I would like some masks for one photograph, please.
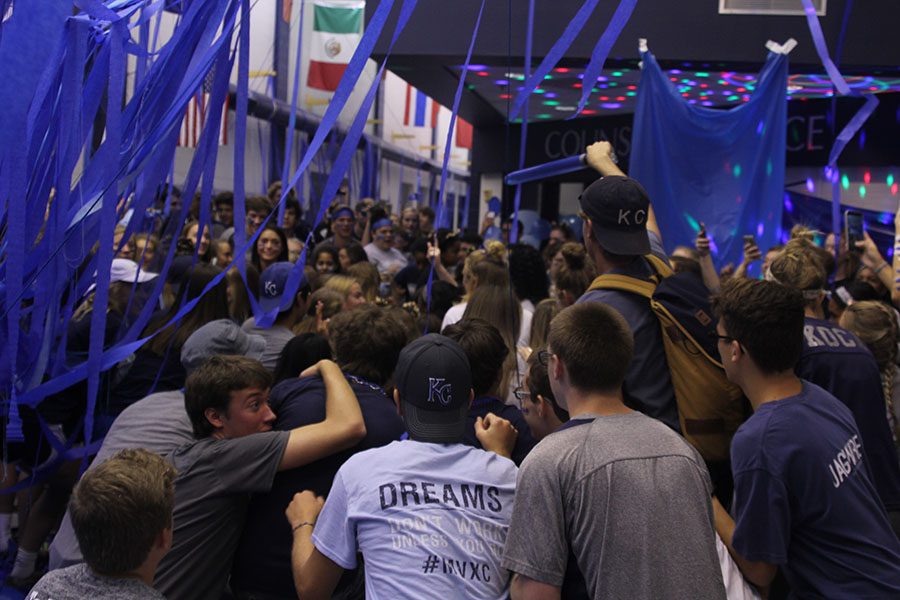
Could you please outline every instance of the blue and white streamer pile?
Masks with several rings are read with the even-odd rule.
[[[150,339],[140,337],[151,316],[176,252],[172,242],[145,307],[114,345],[104,348],[106,311],[93,311],[88,355],[75,364],[66,361],[66,330],[78,301],[96,284],[95,306],[106,306],[115,228],[128,210],[127,236],[153,228],[148,209],[171,181],[177,140],[186,105],[205,81],[209,90],[209,113],[184,185],[181,213],[170,217],[176,227],[185,222],[194,192],[201,189],[200,222],[209,225],[221,113],[235,60],[237,65],[234,190],[236,223],[243,223],[245,212],[244,156],[247,130],[250,0],[74,0],[79,12],[71,17],[72,0],[41,0],[40,7],[16,5],[13,17],[3,23],[0,39],[0,69],[12,65],[27,83],[15,96],[7,85],[0,93],[0,100],[9,99],[7,115],[21,115],[2,124],[0,144],[0,322],[0,389],[7,408],[14,403],[36,406],[48,396],[86,379],[88,392],[84,431],[88,444],[79,450],[50,438],[61,459],[80,459],[96,451],[100,441],[93,440],[93,415],[101,373],[129,356]],[[380,1],[316,133],[304,150],[298,167],[285,184],[280,206],[322,149],[359,78],[393,8],[394,0]],[[331,199],[349,169],[385,66],[383,62],[358,114],[338,149],[335,136],[329,136],[336,155],[322,198]],[[32,64],[23,69],[15,43],[34,38],[36,32],[46,34],[44,52],[35,52]],[[163,10],[177,10],[181,16],[168,42],[156,49],[160,15]],[[235,262],[243,273],[245,253],[263,228],[248,240],[240,226],[235,229]],[[391,42],[391,49],[411,16],[418,0],[403,0]],[[133,94],[123,104],[128,56],[137,58]],[[292,298],[300,284],[306,256],[305,250],[289,281],[286,298]],[[185,304],[171,321],[175,324],[197,304],[199,297]],[[263,314],[253,305],[258,323],[272,322],[276,313]],[[322,221],[328,202],[321,201],[313,230]],[[225,275],[227,268],[203,290],[213,289]],[[103,139],[95,149],[92,140]]]

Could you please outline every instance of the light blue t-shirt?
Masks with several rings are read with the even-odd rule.
[[[495,454],[460,444],[433,444],[407,440],[353,455],[339,470],[313,534],[314,545],[323,554],[345,569],[356,567],[358,551],[364,556],[367,598],[455,598],[500,599],[508,596],[509,572],[500,565],[513,505],[517,470],[513,462]]]

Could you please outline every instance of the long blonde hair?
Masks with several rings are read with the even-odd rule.
[[[508,351],[504,361],[499,389],[501,396],[505,396],[511,382],[517,371],[517,343],[522,321],[522,307],[508,283],[504,286],[488,284],[479,286],[473,293],[469,300],[462,319],[480,318],[488,322],[497,328],[506,344]]]
[[[884,303],[876,301],[862,301],[851,304],[841,316],[840,324],[859,337],[872,353],[880,370],[885,404],[895,443],[900,437],[900,428],[894,417],[893,388],[898,352],[898,338],[900,334],[896,313]]]

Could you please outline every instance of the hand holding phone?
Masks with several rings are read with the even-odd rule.
[[[864,248],[860,248],[856,243],[865,241],[863,222],[863,217],[861,211],[851,210],[846,210],[844,214],[845,222],[845,227],[848,244],[848,249],[852,252],[862,252]]]

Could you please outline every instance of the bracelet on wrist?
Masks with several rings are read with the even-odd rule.
[[[877,274],[881,271],[889,266],[887,262],[883,261],[878,267],[873,270],[875,274]]]
[[[292,528],[292,532],[295,532],[302,527],[307,526],[313,527],[314,529],[315,523],[316,522],[305,521],[298,524]]]

